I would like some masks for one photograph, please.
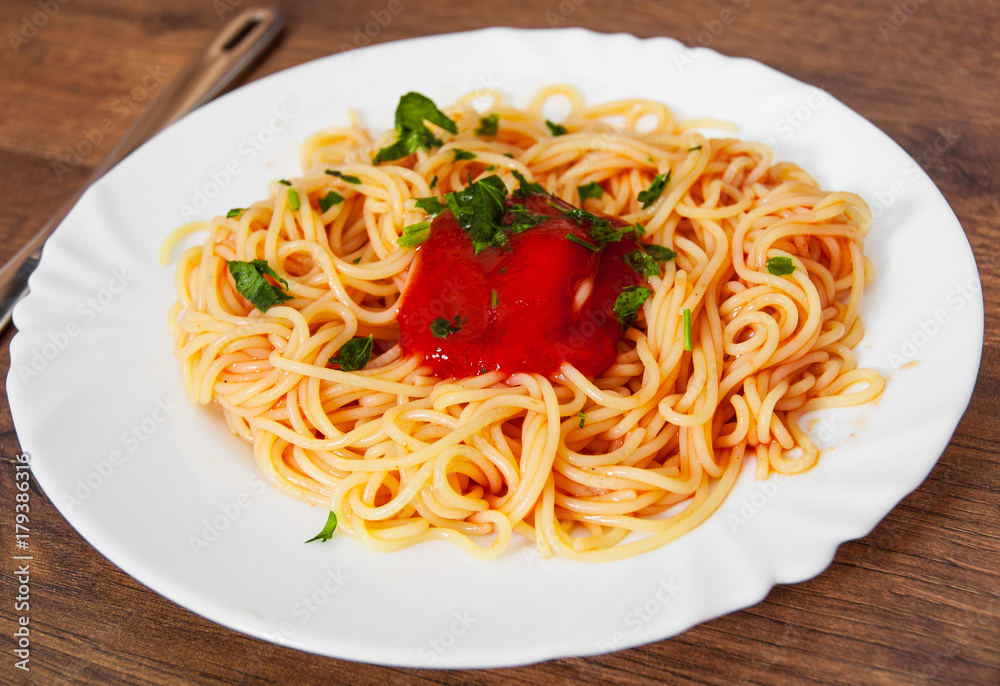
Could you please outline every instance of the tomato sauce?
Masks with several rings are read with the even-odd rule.
[[[529,213],[548,215],[541,223],[518,234],[508,234],[508,248],[488,247],[476,255],[470,238],[447,209],[432,222],[427,240],[419,247],[399,309],[400,345],[404,354],[419,354],[439,378],[472,376],[496,370],[507,373],[526,372],[552,375],[565,360],[589,377],[597,376],[613,364],[623,329],[612,307],[623,288],[645,284],[644,277],[622,259],[626,254],[641,248],[630,233],[595,252],[566,238],[569,234],[596,246],[586,226],[562,214],[573,206],[545,195],[532,193],[520,201]],[[629,225],[618,218],[597,214],[617,228]],[[511,198],[507,199],[505,221],[509,223]],[[437,334],[431,328],[439,318]]]

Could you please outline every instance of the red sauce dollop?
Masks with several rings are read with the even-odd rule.
[[[624,287],[644,284],[645,278],[623,260],[625,254],[641,248],[630,234],[594,252],[566,238],[567,233],[594,244],[586,227],[561,214],[573,206],[541,194],[530,194],[520,201],[530,213],[549,215],[542,223],[521,233],[508,235],[509,248],[489,247],[476,255],[470,238],[448,210],[440,214],[431,225],[428,239],[419,247],[399,308],[400,344],[404,354],[420,354],[437,376],[460,378],[497,370],[507,373],[528,372],[552,375],[565,360],[587,376],[594,377],[613,365],[622,328],[612,306]],[[435,337],[430,326],[439,317],[454,325],[457,316],[461,329],[444,337]],[[620,227],[629,225],[616,217],[597,215]],[[593,284],[586,299],[587,284]]]

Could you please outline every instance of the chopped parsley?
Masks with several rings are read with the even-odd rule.
[[[228,211],[225,218],[236,218],[241,217],[242,213],[246,211],[246,208],[233,208]]]
[[[373,334],[366,337],[355,337],[345,343],[333,357],[329,358],[329,364],[339,364],[341,370],[347,372],[356,371],[364,368],[370,360],[373,346]]]
[[[420,198],[415,201],[415,207],[422,210],[432,217],[436,216],[447,209],[447,205],[439,200],[435,197],[431,196],[431,197]]]
[[[690,309],[684,309],[682,313],[683,321],[684,349],[687,351],[692,351],[693,349],[691,315]]]
[[[553,136],[557,136],[564,135],[568,133],[568,131],[564,125],[554,123],[550,120],[546,119],[545,123],[548,128]]]
[[[473,132],[478,136],[495,136],[498,132],[498,126],[499,116],[495,112],[485,117],[480,118],[479,125]]]
[[[585,222],[592,223],[603,223],[610,226],[610,222],[581,208],[569,206],[568,210],[565,205],[553,200],[549,200],[548,205],[553,208],[559,210],[562,216],[573,220],[581,224]]]
[[[270,268],[266,260],[260,259],[249,261],[227,261],[227,267],[235,282],[237,291],[260,311],[265,312],[271,307],[293,298],[283,291],[279,285],[274,285],[267,281],[265,275],[269,276],[282,284],[287,288],[289,283]]]
[[[449,208],[461,227],[467,232],[472,240],[476,256],[485,249],[494,246],[503,248],[507,246],[507,236],[501,223],[504,213],[504,208],[507,192],[504,182],[497,175],[492,175],[470,184],[464,190],[448,193],[445,197]]]
[[[598,242],[598,248],[602,248],[607,243],[620,241],[624,235],[634,232],[636,228],[632,225],[615,228],[608,219],[595,215],[580,208],[565,209],[564,207],[549,200],[550,205],[561,211],[561,215],[581,225],[585,225],[592,239]]]
[[[291,182],[285,179],[280,179],[278,182],[283,185],[288,186],[292,186]]]
[[[401,97],[395,113],[397,140],[392,144],[379,150],[372,162],[377,165],[383,162],[400,159],[415,152],[419,149],[429,150],[433,147],[438,147],[443,144],[426,125],[426,120],[453,134],[457,133],[457,127],[453,120],[438,109],[432,100],[419,93],[409,92]]]
[[[579,428],[583,429],[587,418],[587,413],[582,412],[578,412],[577,416],[579,417]]]
[[[476,158],[476,154],[470,151],[462,149],[456,148],[452,150],[454,157],[454,161],[467,160],[471,160]]]
[[[553,201],[549,201],[549,205],[559,210],[564,217],[571,219],[577,223],[581,224],[588,223],[594,226],[598,226],[612,228],[610,221],[580,208],[571,207],[567,209],[563,206]]]
[[[658,244],[641,244],[642,249],[657,261],[669,261],[677,256],[677,252]]]
[[[704,147],[702,145],[698,145],[696,146],[691,147],[686,151],[691,152],[700,150]]]
[[[659,275],[660,269],[658,263],[648,253],[643,250],[637,250],[626,254],[624,257],[626,263],[646,278],[654,277]]]
[[[672,170],[668,170],[665,174],[657,174],[648,189],[638,192],[637,199],[642,204],[640,208],[647,209],[657,201],[662,193],[671,176]]]
[[[613,308],[624,332],[631,326],[643,304],[652,293],[650,289],[640,286],[631,286],[624,289],[615,302]]]
[[[615,228],[608,222],[601,220],[601,222],[592,224],[588,229],[592,238],[598,241],[602,247],[607,243],[620,241],[623,236],[634,231],[633,225],[627,225],[623,227]]]
[[[507,269],[505,266],[498,271],[498,274],[502,274],[501,275],[506,273]]]
[[[629,253],[624,256],[624,261],[647,278],[659,275],[660,268],[658,263],[668,261],[676,257],[677,253],[658,244],[640,244],[641,249]]]
[[[511,217],[511,222],[502,226],[508,233],[517,234],[527,230],[536,226],[549,218],[547,215],[528,212],[522,204],[515,204],[508,207],[507,210]]]
[[[783,276],[791,274],[795,270],[795,266],[791,257],[783,256],[776,256],[768,259],[766,263],[766,267],[770,274],[778,276]]]
[[[468,320],[461,320],[459,315],[456,315],[453,324],[448,320],[440,316],[431,323],[430,328],[433,335],[438,338],[444,338],[461,330],[463,323]]]
[[[320,541],[327,541],[331,539],[337,527],[337,518],[334,512],[330,511],[328,515],[327,521],[320,533],[305,542],[307,543],[319,540]]]
[[[362,183],[361,179],[356,176],[343,174],[342,172],[336,170],[326,169],[325,174],[339,178],[345,182],[357,185]]]
[[[300,198],[295,188],[289,187],[287,190],[287,195],[289,208],[293,211],[298,211],[301,206]]]
[[[524,198],[526,195],[534,193],[548,195],[547,191],[539,184],[534,182],[530,182],[516,169],[511,171],[515,178],[519,183],[519,187],[514,191],[513,195],[517,198]]]
[[[334,206],[343,202],[344,201],[344,197],[335,191],[330,190],[324,197],[319,198],[318,202],[321,212],[325,212]]]
[[[499,297],[497,289],[492,289],[491,294],[491,301],[490,308],[496,308],[499,302]]]
[[[495,174],[470,183],[465,189],[445,194],[443,201],[435,197],[417,198],[414,207],[425,211],[432,219],[448,208],[461,228],[470,236],[476,256],[488,247],[508,248],[510,235],[515,235],[539,225],[548,219],[550,215],[527,211],[523,203],[514,202],[507,207],[507,188],[501,178]],[[623,236],[636,230],[634,226],[614,227],[609,220],[577,208],[569,209],[550,200],[550,204],[565,216],[586,227],[593,243],[568,233],[565,238],[595,252],[609,242],[620,241]],[[415,247],[428,238],[429,223],[425,221],[405,227],[397,243],[404,247]],[[520,185],[513,195],[516,199],[531,193],[546,193],[540,185],[530,182],[515,169],[514,174]]]
[[[584,240],[573,234],[566,234],[565,238],[570,241],[579,245],[593,252],[598,252],[601,248],[601,246],[591,244]]]
[[[397,244],[401,247],[408,248],[414,248],[424,242],[429,238],[430,222],[426,220],[424,221],[409,225],[403,227],[401,235],[397,240]]]
[[[438,177],[436,174],[432,179],[429,185],[429,189],[434,189],[438,182]]]
[[[589,198],[600,199],[603,194],[603,189],[598,182],[592,182],[578,186],[577,190],[579,194],[581,203]]]
[[[634,226],[636,235],[640,236],[644,236],[646,234],[646,230],[641,222],[637,222]]]

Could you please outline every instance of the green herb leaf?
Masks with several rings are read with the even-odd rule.
[[[547,119],[546,118],[545,123],[548,128],[553,136],[557,136],[564,135],[568,133],[568,131],[564,125],[557,124]]]
[[[415,207],[422,210],[432,217],[436,216],[447,209],[447,205],[439,200],[434,196],[416,199]]]
[[[292,186],[291,182],[285,179],[281,179],[280,178],[279,183],[286,186]]]
[[[636,227],[629,225],[615,228],[608,219],[593,214],[581,208],[574,208],[568,209],[549,200],[550,205],[560,210],[562,216],[571,219],[576,223],[582,225],[587,229],[591,239],[598,243],[598,248],[602,248],[607,243],[620,241],[624,235],[634,232]]]
[[[264,275],[270,276],[288,288],[288,283],[270,268],[266,260],[260,259],[249,261],[227,261],[228,270],[234,279],[237,291],[259,310],[265,312],[274,305],[290,300],[293,297],[287,294],[277,285],[273,285],[265,279]]]
[[[463,324],[465,320],[460,320],[460,316],[456,314],[453,324],[443,317],[439,317],[433,321],[430,327],[432,333],[435,337],[444,338],[461,330]]]
[[[526,210],[523,205],[518,204],[509,206],[507,210],[511,218],[510,223],[503,225],[503,228],[510,234],[517,234],[527,230],[536,226],[550,218],[548,215],[531,213]]]
[[[641,222],[637,222],[634,226],[636,235],[640,236],[644,236],[646,234],[646,230],[644,226],[643,226]]]
[[[635,227],[630,224],[616,228],[608,224],[596,224],[590,227],[590,237],[597,241],[604,247],[604,243],[616,243],[622,239],[622,237],[635,231]]]
[[[233,218],[240,217],[246,210],[246,208],[233,208],[228,211],[225,218]]]
[[[766,268],[772,275],[781,276],[788,275],[795,271],[795,267],[792,258],[785,256],[776,256],[768,259],[766,263]]]
[[[430,221],[424,221],[409,225],[403,227],[401,235],[397,240],[397,244],[401,247],[408,248],[414,248],[427,240],[429,236]]]
[[[325,174],[339,178],[345,182],[357,185],[363,183],[359,177],[352,175],[346,175],[339,171],[335,170],[329,169],[325,170]]]
[[[287,195],[289,208],[293,211],[298,211],[301,206],[300,198],[295,188],[289,187],[287,190]]]
[[[488,247],[507,247],[507,236],[501,223],[504,213],[504,203],[506,199],[507,191],[505,184],[497,175],[491,175],[471,184],[463,190],[446,194],[446,201],[458,223],[470,235],[476,256]]]
[[[587,418],[587,413],[582,412],[578,412],[577,416],[579,417],[579,428],[583,429]]]
[[[601,246],[591,244],[584,240],[573,234],[566,234],[565,237],[566,239],[583,247],[593,252],[598,252],[601,248]]]
[[[556,202],[549,200],[549,207],[554,207],[565,217],[574,221],[578,224],[589,224],[592,226],[604,226],[611,227],[611,223],[603,217],[600,217],[580,207],[570,207],[567,211],[566,207]]]
[[[373,164],[377,165],[387,161],[394,161],[405,157],[413,153],[419,148],[428,149],[442,145],[442,141],[432,136],[422,138],[414,132],[406,134],[400,133],[396,142],[389,146],[380,149],[373,160]]]
[[[436,186],[438,182],[438,177],[436,174],[432,179],[429,185],[429,189],[434,189]]]
[[[374,159],[374,164],[400,159],[421,149],[427,150],[442,145],[442,141],[436,137],[424,122],[428,121],[453,134],[457,133],[457,125],[436,107],[432,100],[421,94],[414,92],[409,92],[400,98],[395,115],[397,139],[393,144],[378,151]]]
[[[621,325],[623,333],[631,326],[643,304],[652,293],[650,289],[640,286],[631,286],[624,289],[615,302],[613,308]]]
[[[319,199],[318,203],[322,213],[325,212],[331,207],[341,203],[344,201],[344,197],[335,191],[330,190],[326,195]]]
[[[498,132],[498,123],[499,117],[497,113],[493,113],[485,117],[480,118],[479,125],[473,132],[478,136],[495,136]]]
[[[682,313],[684,332],[684,349],[687,351],[692,351],[693,349],[691,318],[691,313],[690,309],[684,309]]]
[[[492,289],[491,294],[491,301],[490,308],[496,308],[499,302],[499,297],[497,289]]]
[[[587,224],[604,228],[613,229],[611,223],[606,219],[593,214],[581,208],[573,208],[567,209],[562,205],[555,202],[549,201],[549,205],[559,210],[563,216],[570,219],[579,224]]]
[[[589,198],[600,199],[603,194],[603,189],[598,182],[591,182],[577,187],[581,203]]]
[[[514,197],[523,199],[526,195],[534,193],[548,195],[547,191],[539,184],[534,182],[530,182],[516,169],[511,171],[515,179],[519,182],[519,186],[513,193]]]
[[[624,257],[626,263],[638,272],[647,278],[658,276],[660,272],[659,265],[653,257],[643,250],[637,250],[626,254]]]
[[[337,527],[337,519],[334,512],[330,511],[328,515],[328,519],[321,532],[309,540],[305,541],[306,544],[314,541],[327,541],[331,539]]]
[[[456,148],[451,151],[454,153],[454,161],[467,160],[471,160],[476,158],[476,154],[470,151],[462,149]]]
[[[634,231],[634,227],[631,225],[615,228],[608,222],[602,219],[601,223],[592,225],[587,229],[594,240],[598,241],[601,247],[610,242],[619,242],[623,236]]]
[[[373,334],[366,337],[355,337],[345,343],[333,357],[329,358],[329,364],[339,364],[342,371],[350,372],[359,370],[364,368],[370,360],[373,344]]]
[[[677,256],[677,252],[658,244],[641,244],[642,249],[654,259],[659,262],[664,261],[669,261]]]
[[[646,209],[656,202],[662,193],[671,176],[672,170],[668,170],[666,174],[659,174],[655,176],[649,188],[640,192],[637,196],[637,200],[642,204],[641,208]]]
[[[676,252],[657,244],[640,244],[641,250],[630,252],[624,256],[624,261],[647,278],[659,275],[660,271],[659,262],[667,261],[676,257]]]
[[[688,148],[688,152],[691,152],[700,150],[704,147],[702,145],[699,145]]]

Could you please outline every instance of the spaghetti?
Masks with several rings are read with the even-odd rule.
[[[639,99],[586,107],[576,90],[558,85],[541,91],[524,110],[505,104],[497,93],[486,113],[473,109],[471,95],[445,111],[456,132],[434,127],[431,144],[396,159],[371,161],[396,140],[401,127],[373,139],[359,126],[326,129],[308,139],[300,152],[305,175],[273,184],[269,198],[203,224],[209,237],[180,258],[176,273],[177,302],[168,313],[177,357],[190,400],[219,405],[231,431],[251,443],[258,468],[282,491],[335,512],[339,528],[377,550],[392,551],[426,540],[448,540],[481,559],[500,556],[516,533],[536,542],[540,553],[590,561],[618,559],[662,546],[706,520],[728,494],[745,460],[754,459],[756,478],[802,472],[815,464],[819,452],[801,425],[805,412],[869,402],[885,384],[877,371],[858,368],[851,350],[864,335],[858,304],[874,272],[862,249],[872,216],[863,199],[847,192],[824,192],[802,168],[774,161],[766,145],[729,138],[708,139],[697,130],[705,121],[677,122],[667,106]],[[445,198],[492,174],[514,191],[518,177],[575,206],[644,227],[644,240],[677,253],[647,279],[649,295],[618,342],[612,365],[592,379],[564,361],[552,374],[492,371],[462,378],[438,378],[419,354],[403,354],[397,315],[418,247],[400,247],[400,237],[429,218],[418,198]],[[267,286],[286,299],[260,311],[239,291],[230,262],[257,264]],[[357,370],[344,363],[349,342],[370,337],[372,359]],[[544,119],[549,98],[568,100],[571,111],[559,125]]]

